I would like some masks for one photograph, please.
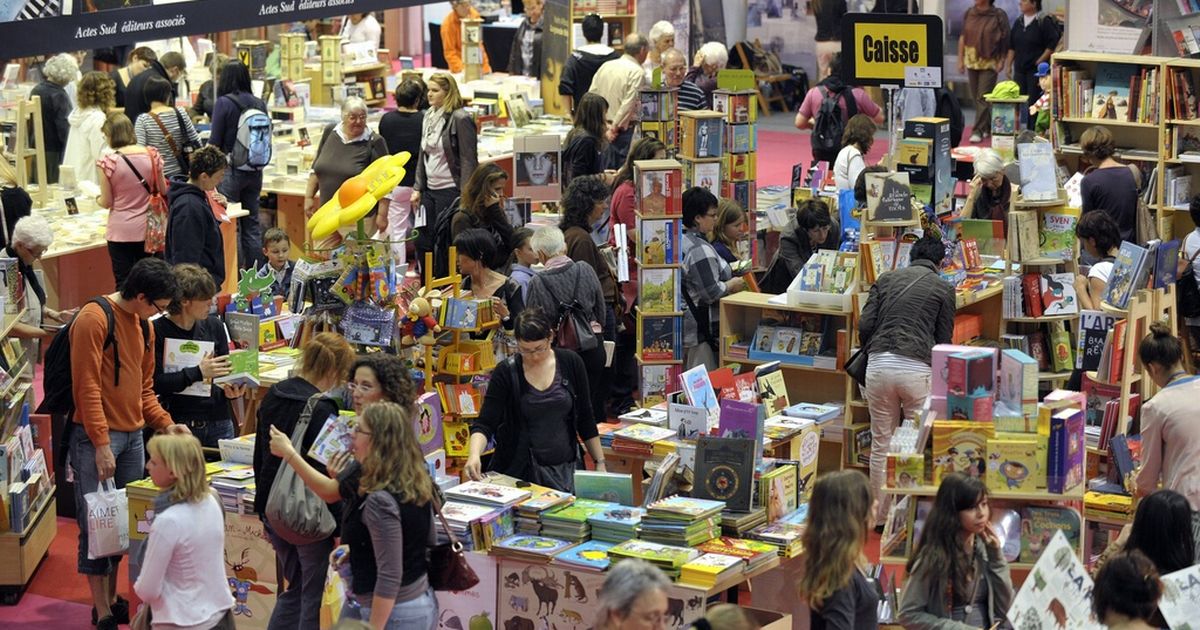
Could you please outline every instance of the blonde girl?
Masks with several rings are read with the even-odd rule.
[[[189,434],[166,434],[156,436],[147,444],[150,457],[147,467],[153,483],[164,490],[155,501],[152,523],[139,576],[134,586],[135,592],[149,609],[152,627],[210,629],[234,628],[232,612],[234,601],[227,584],[224,563],[224,527],[222,506],[210,491],[205,472],[205,463],[199,439]]]
[[[411,405],[376,401],[366,407],[355,429],[353,450],[356,461],[361,462],[359,479],[344,479],[341,484],[343,501],[342,544],[330,557],[334,565],[349,560],[352,579],[342,617],[367,621],[375,628],[433,629],[437,625],[438,606],[428,579],[426,550],[433,527],[432,509],[433,485],[416,439]]]
[[[800,594],[810,607],[810,622],[812,630],[822,630],[826,628],[857,629],[876,628],[878,624],[876,591],[864,572],[866,561],[863,551],[874,510],[869,479],[859,470],[846,470],[825,474],[817,479],[811,499],[808,524],[804,534],[805,572],[800,581]]]
[[[738,241],[742,239],[745,232],[747,219],[746,213],[738,202],[730,199],[720,198],[718,204],[718,218],[712,234],[712,243],[718,254],[727,262],[732,265],[738,261],[737,250]]]

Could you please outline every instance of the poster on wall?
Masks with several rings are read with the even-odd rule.
[[[637,0],[637,16],[635,28],[638,33],[648,35],[652,26],[659,21],[666,20],[674,26],[676,34],[674,47],[683,51],[687,57],[690,65],[691,57],[688,50],[691,27],[691,0]]]
[[[571,5],[570,0],[546,0],[543,11],[542,62],[540,81],[544,114],[569,115],[566,105],[558,91],[564,65],[571,53],[571,38],[572,34]]]
[[[692,6],[693,13],[692,18],[693,25],[692,29],[691,50],[698,50],[703,43],[711,41],[727,43],[723,3],[719,0],[692,0]],[[677,41],[677,46],[681,46],[682,42]]]
[[[128,44],[134,41],[159,40],[178,36],[216,32],[316,18],[342,16],[351,13],[397,8],[422,4],[423,0],[237,0],[0,0],[0,39],[5,57],[12,58],[74,50],[86,50]]]
[[[803,0],[748,0],[746,22],[746,40],[759,42],[765,51],[776,53],[782,64],[803,68],[810,77],[817,77],[817,62],[814,42],[817,30],[815,19],[807,8],[808,3]]]
[[[1133,0],[1070,0],[1070,12],[1066,25],[1068,42],[1071,51],[1122,54],[1137,54],[1143,50],[1150,35],[1151,29],[1150,3]]]
[[[944,80],[966,81],[966,73],[958,73],[958,44],[961,37],[965,15],[968,9],[974,5],[975,0],[946,0],[944,13],[946,38],[946,57],[943,75]],[[1066,13],[1066,0],[1043,0],[1043,13],[1056,16],[1060,21],[1065,21]],[[1019,0],[995,0],[994,5],[1006,12],[1010,25],[1022,15],[1019,6]]]
[[[515,177],[513,193],[516,198],[524,197],[536,201],[558,201],[561,197],[561,139],[556,135],[518,136],[514,138],[514,163]]]

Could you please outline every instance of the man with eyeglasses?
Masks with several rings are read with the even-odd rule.
[[[88,514],[84,496],[96,491],[102,481],[111,479],[118,488],[143,477],[144,461],[143,427],[147,424],[164,433],[188,433],[186,426],[175,424],[169,413],[162,408],[152,386],[155,363],[152,331],[146,320],[165,311],[177,293],[176,279],[169,264],[158,258],[144,258],[134,265],[119,292],[100,297],[82,307],[69,328],[72,388],[75,410],[66,436],[75,480],[74,491],[80,532],[77,561],[78,572],[87,576],[94,603],[93,616],[97,628],[116,630],[118,623],[129,623],[129,603],[116,595],[116,579],[120,556],[91,559],[88,552]],[[106,344],[111,316],[113,344]]]

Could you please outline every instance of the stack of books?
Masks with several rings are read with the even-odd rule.
[[[551,562],[557,565],[603,571],[607,569],[610,563],[608,552],[614,545],[614,543],[592,540],[571,547],[557,554]]]
[[[1097,492],[1090,490],[1084,494],[1084,516],[1088,519],[1108,520],[1132,522],[1134,511],[1132,497],[1128,495]]]
[[[617,510],[623,508],[619,504],[610,502],[587,499],[576,499],[572,504],[554,509],[543,513],[541,517],[542,527],[541,534],[575,542],[581,542],[587,540],[591,534],[591,528],[589,524],[589,517],[610,510]]]
[[[475,549],[474,538],[472,534],[472,525],[491,515],[497,509],[489,506],[458,501],[446,501],[442,507],[442,512],[451,531],[467,549]],[[443,530],[442,523],[438,519],[435,524],[439,537],[439,542],[447,542],[448,538]]]
[[[516,505],[516,531],[521,533],[535,535],[540,533],[541,527],[541,515],[549,510],[568,505],[575,500],[573,496],[567,493],[544,487],[531,484],[528,488],[532,494],[530,498]]]
[[[724,502],[711,500],[682,497],[675,495],[650,504],[642,521],[639,539],[691,547],[721,535],[721,512],[725,506]]]
[[[554,556],[574,546],[575,543],[542,536],[533,536],[518,534],[496,541],[491,550],[491,554],[503,557],[507,557],[535,564],[548,564]]]
[[[750,539],[767,543],[775,546],[783,558],[794,558],[802,552],[802,544],[801,537],[804,531],[805,526],[782,522],[765,524],[749,532]]]
[[[587,521],[591,528],[591,536],[594,541],[606,541],[616,543],[622,542],[637,537],[641,521],[645,513],[645,509],[638,507],[629,507],[621,506],[615,509],[604,510],[588,517]]]
[[[700,556],[700,552],[693,549],[659,544],[642,540],[629,540],[615,546],[608,550],[608,555],[613,562],[618,562],[622,559],[629,558],[641,559],[656,565],[670,577],[677,578],[683,565]]]
[[[745,566],[742,560],[736,557],[713,553],[707,553],[683,565],[680,570],[679,581],[683,583],[709,589],[726,579],[743,573]]]
[[[253,468],[247,465],[240,465],[235,468],[214,475],[210,481],[211,487],[216,490],[221,500],[223,509],[227,512],[238,512],[242,494],[246,489],[255,487],[255,478]]]
[[[611,444],[612,451],[649,457],[654,455],[653,442],[670,438],[676,435],[676,431],[671,429],[643,424],[634,424],[613,432],[613,438]]]
[[[698,550],[707,554],[719,554],[741,558],[746,563],[746,572],[751,572],[778,555],[778,548],[773,545],[759,541],[725,536],[721,536],[698,546]]]
[[[724,534],[730,536],[742,536],[754,528],[767,523],[767,513],[765,507],[760,506],[748,512],[741,512],[721,511],[721,527]]]
[[[529,490],[505,486],[493,483],[470,481],[445,491],[447,499],[455,500],[490,506],[510,508],[530,498],[532,494]]]

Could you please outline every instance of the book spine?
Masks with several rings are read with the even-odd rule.
[[[1052,417],[1050,428],[1048,455],[1047,488],[1050,493],[1062,493],[1066,475],[1066,452],[1069,445],[1067,444],[1068,438],[1066,425],[1064,419]]]

